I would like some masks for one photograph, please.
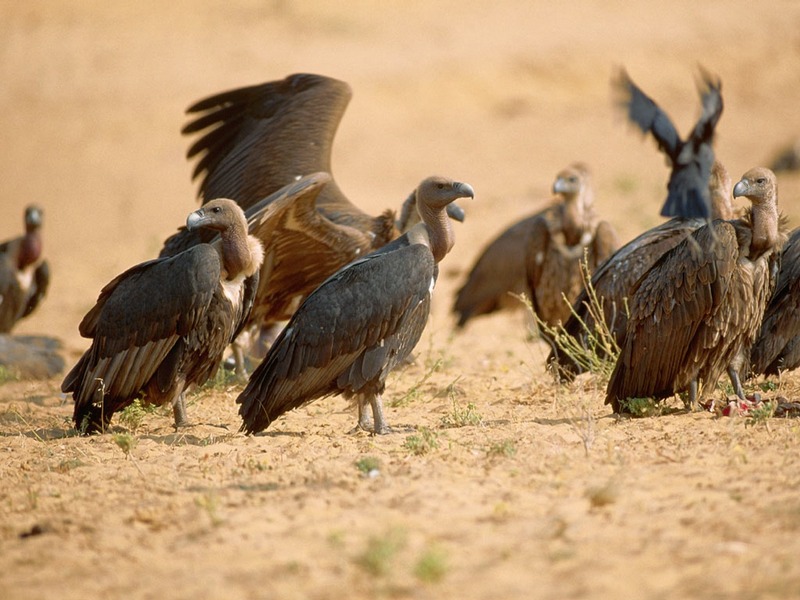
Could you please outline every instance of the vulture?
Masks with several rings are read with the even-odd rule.
[[[217,238],[211,243],[198,244],[173,256],[154,259],[132,267],[115,278],[102,289],[96,304],[85,316],[79,326],[80,335],[92,339],[92,344],[64,379],[61,391],[74,394],[74,426],[83,433],[104,431],[115,413],[139,398],[151,405],[172,404],[176,427],[188,425],[184,403],[184,392],[190,385],[203,383],[216,372],[224,350],[246,317],[263,257],[261,242],[249,235],[243,210],[232,200],[216,199],[187,216],[187,230],[205,229],[217,233]]]
[[[622,345],[628,321],[627,305],[633,288],[639,278],[651,268],[657,260],[706,223],[706,219],[676,217],[644,232],[617,250],[592,273],[591,286],[602,305],[605,324],[618,346]],[[709,190],[713,219],[733,219],[732,186],[730,176],[722,163],[715,161],[709,183]],[[564,324],[563,332],[578,341],[586,349],[589,345],[588,332],[594,332],[596,326],[588,292],[583,289],[572,306],[572,313]],[[564,380],[570,380],[583,370],[569,355],[559,352],[556,344],[547,359],[547,364],[557,367],[558,375]],[[595,348],[599,353],[602,348]]]
[[[417,206],[423,221],[387,245],[352,262],[329,277],[302,302],[252,375],[247,385],[236,400],[243,422],[241,430],[251,434],[262,431],[281,415],[316,399],[341,393],[358,405],[359,428],[381,434],[389,432],[383,413],[381,397],[388,374],[409,355],[420,338],[428,318],[432,291],[438,272],[438,264],[454,244],[452,226],[445,212],[446,205],[458,198],[474,197],[472,186],[440,177],[431,177],[422,181],[416,190]],[[366,410],[371,407],[372,419]]]
[[[800,365],[800,227],[791,232],[788,241],[782,250],[780,270],[775,291],[765,311],[760,332],[750,354],[750,375],[778,375],[782,372],[795,369]]]
[[[546,325],[553,327],[567,320],[571,311],[571,305],[583,287],[584,278],[580,268],[583,262],[592,270],[618,248],[618,238],[612,226],[604,221],[598,221],[593,209],[593,192],[589,170],[583,164],[575,164],[560,172],[552,189],[563,196],[564,201],[548,211],[533,224],[525,252],[525,261],[528,291],[534,311]]]
[[[710,219],[711,208],[708,190],[708,183],[714,159],[713,143],[714,131],[723,109],[720,83],[705,72],[701,73],[702,82],[698,85],[701,98],[702,112],[693,130],[686,140],[682,140],[667,114],[632,81],[625,70],[621,70],[612,83],[620,98],[619,103],[627,112],[628,118],[640,128],[643,133],[651,133],[661,151],[665,153],[672,168],[668,184],[668,194],[661,211],[661,216]]]
[[[630,398],[664,398],[687,390],[690,409],[697,409],[698,382],[713,388],[723,371],[728,371],[738,395],[743,396],[738,380],[741,357],[747,356],[757,336],[765,309],[774,290],[780,249],[786,236],[779,226],[776,176],[767,168],[750,169],[733,188],[734,197],[745,196],[752,204],[748,212],[739,219],[713,221],[699,228],[658,260],[633,288],[630,303],[630,315],[622,348],[608,384],[606,401],[616,414],[624,410],[624,400]]]
[[[30,315],[38,306],[46,293],[50,278],[48,262],[41,257],[43,247],[41,230],[43,213],[40,207],[32,205],[26,208],[24,214],[25,234],[0,244],[0,333],[9,333],[18,321]]]
[[[300,73],[279,80],[223,92],[201,100],[189,107],[192,120],[182,129],[185,135],[201,134],[188,151],[188,158],[200,157],[192,174],[200,180],[199,195],[203,202],[211,198],[224,197],[233,199],[245,209],[302,176],[317,172],[331,173],[331,154],[335,134],[351,97],[351,87],[344,82],[320,75]],[[301,300],[332,274],[349,262],[387,244],[412,224],[417,211],[413,209],[414,194],[405,202],[400,219],[396,221],[394,211],[388,210],[377,216],[370,216],[350,202],[340,189],[331,174],[324,186],[316,188],[286,219],[274,222],[268,237],[261,237],[266,253],[259,285],[247,329],[268,328],[289,318]],[[202,240],[191,232],[183,231],[165,243],[162,255],[170,255]],[[455,204],[446,209],[453,219],[463,220],[463,211]],[[237,369],[244,370],[241,352],[237,350]]]
[[[508,227],[484,248],[471,270],[464,284],[457,292],[452,311],[458,315],[457,327],[462,329],[471,318],[504,309],[516,308],[522,305],[514,296],[529,292],[526,269],[526,255],[532,235],[543,236],[535,242],[541,247],[547,244],[545,238],[555,241],[569,237],[568,245],[574,244],[576,236],[584,244],[592,242],[601,258],[616,247],[616,236],[608,225],[603,223],[597,225],[597,233],[593,238],[595,224],[591,205],[592,193],[588,179],[588,171],[580,165],[569,168],[558,174],[553,185],[554,200],[550,206]],[[572,230],[553,236],[551,232],[561,227],[561,223]],[[575,252],[583,258],[583,246]],[[579,184],[585,184],[584,188],[579,189]]]

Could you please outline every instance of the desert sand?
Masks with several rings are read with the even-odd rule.
[[[676,399],[660,415],[617,420],[603,403],[603,382],[589,376],[568,387],[555,384],[543,368],[546,346],[528,333],[524,312],[487,316],[455,334],[449,309],[454,292],[483,245],[508,224],[544,206],[555,172],[575,160],[587,162],[594,172],[598,212],[617,227],[623,242],[659,222],[668,169],[652,141],[637,134],[613,105],[609,80],[620,66],[688,132],[700,112],[695,84],[701,65],[722,79],[725,104],[715,149],[735,180],[800,133],[800,4],[789,1],[572,2],[408,0],[401,2],[244,1],[112,2],[4,2],[0,8],[0,208],[0,240],[20,232],[23,206],[34,200],[45,208],[46,249],[53,274],[52,288],[41,309],[16,331],[62,339],[68,369],[88,346],[76,328],[104,284],[130,265],[151,258],[197,204],[181,128],[188,104],[211,93],[306,71],[345,79],[355,92],[337,137],[333,167],[340,186],[356,204],[373,213],[396,206],[423,177],[437,173],[468,182],[476,189],[435,292],[433,314],[411,365],[390,377],[386,397],[390,435],[351,434],[356,417],[342,398],[327,399],[285,415],[261,436],[239,435],[235,383],[219,384],[190,396],[189,415],[198,425],[175,433],[168,409],[114,424],[112,433],[86,438],[71,429],[71,400],[60,393],[61,378],[0,384],[0,598],[680,598],[787,598],[800,596],[800,471],[794,463],[800,442],[797,420],[687,414]],[[780,204],[792,227],[800,225],[800,175],[780,174]],[[763,394],[798,400],[800,379],[792,373]]]

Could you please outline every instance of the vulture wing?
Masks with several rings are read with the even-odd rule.
[[[469,274],[466,281],[456,294],[453,311],[458,314],[458,326],[463,327],[472,317],[493,312],[512,303],[519,303],[509,294],[521,294],[527,291],[526,274],[525,251],[531,231],[546,211],[541,211],[516,223],[504,231],[486,247],[476,261]]]
[[[687,361],[701,362],[703,354],[718,344],[725,328],[723,319],[713,319],[725,295],[738,259],[738,243],[735,229],[730,223],[718,221],[711,225],[702,227],[661,258],[639,281],[633,290],[630,305],[631,314],[623,347],[608,385],[606,402],[618,407],[618,399],[637,397],[667,397],[673,393],[676,379]]]
[[[219,283],[220,271],[219,257],[214,249],[206,245],[199,245],[174,257],[151,260],[136,266],[122,273],[103,288],[96,304],[83,319],[79,327],[81,335],[94,339],[93,352],[87,352],[62,382],[62,392],[74,391],[79,385],[83,394],[76,399],[76,415],[82,405],[91,402],[92,380],[101,379],[105,382],[107,394],[114,397],[130,397],[145,385],[156,372],[176,343],[200,322]]]
[[[775,291],[765,312],[759,336],[751,352],[751,375],[766,374],[776,374],[780,371],[793,369],[800,365],[800,289],[800,229],[796,229],[792,233],[782,252],[780,273]]]

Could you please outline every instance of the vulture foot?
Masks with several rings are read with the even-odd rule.
[[[391,433],[391,429],[386,423],[383,413],[382,404],[382,398],[378,395],[367,398],[361,398],[358,403],[359,415],[359,421],[357,426],[350,433],[354,433],[361,430],[380,435]],[[368,402],[372,410],[372,419],[368,414],[366,408]]]
[[[184,397],[182,392],[173,402],[173,408],[174,422],[176,429],[194,426],[188,419],[186,412]]]

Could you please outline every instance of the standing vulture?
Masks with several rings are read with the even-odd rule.
[[[558,223],[568,212],[573,222],[579,205],[587,211],[585,215],[581,215],[583,222],[572,223],[578,239],[583,238],[585,229],[593,227],[594,218],[591,207],[591,190],[587,181],[584,190],[578,190],[578,183],[584,183],[582,174],[583,168],[579,166],[566,169],[558,174],[553,185],[554,200],[550,206],[510,226],[485,247],[472,268],[463,286],[457,291],[452,311],[458,315],[457,326],[462,329],[471,318],[501,310],[520,307],[521,303],[514,296],[529,292],[526,270],[526,254],[531,237],[534,233],[545,236],[549,233],[546,225],[549,220]],[[604,224],[598,234],[597,243],[616,246],[615,234]],[[565,208],[568,203],[573,207],[569,211]],[[578,252],[583,256],[583,249]]]
[[[86,315],[79,326],[80,335],[92,339],[92,344],[62,382],[62,392],[74,394],[74,425],[81,432],[105,431],[114,412],[124,408],[138,398],[151,405],[172,404],[176,426],[187,425],[183,394],[190,385],[203,383],[215,373],[225,348],[246,316],[263,256],[260,242],[248,234],[244,213],[235,202],[225,199],[210,201],[187,217],[188,230],[206,229],[219,235],[214,244],[198,244],[174,256],[154,259],[128,269],[103,288],[96,304]]]
[[[293,74],[282,80],[227,91],[197,102],[187,110],[196,117],[183,128],[183,134],[203,133],[188,151],[188,158],[200,156],[193,175],[200,178],[199,194],[203,200],[218,197],[233,198],[245,209],[302,176],[317,172],[331,173],[331,154],[335,134],[351,96],[351,88],[342,81],[315,74]],[[269,239],[262,237],[266,252],[260,285],[248,326],[267,328],[289,318],[301,300],[330,275],[349,262],[382,246],[397,237],[406,225],[396,220],[392,209],[376,217],[366,214],[347,199],[331,174],[324,186],[317,188],[285,219],[272,223]],[[162,255],[171,255],[202,239],[190,239],[191,233],[181,232],[166,242]],[[458,220],[464,219],[460,207],[448,205],[448,213]],[[406,211],[414,196],[404,204],[404,215],[413,215],[415,210]],[[243,362],[239,353],[238,369],[243,371]]]
[[[702,113],[687,140],[682,140],[667,114],[660,109],[658,105],[636,86],[624,70],[620,70],[612,84],[619,93],[621,105],[626,109],[629,119],[637,125],[643,133],[651,133],[662,151],[666,154],[673,169],[668,184],[668,195],[661,211],[661,216],[709,219],[711,215],[711,207],[708,192],[708,183],[714,159],[713,142],[715,128],[723,109],[720,81],[713,80],[709,74],[702,72],[702,83],[698,86],[701,95]]]
[[[796,369],[800,364],[800,227],[791,232],[789,239],[781,254],[781,265],[775,292],[766,309],[758,338],[752,349],[750,357],[750,375],[777,375],[784,371]]]
[[[417,205],[423,220],[393,242],[339,270],[304,300],[279,336],[237,400],[243,421],[242,430],[250,434],[262,431],[281,415],[314,400],[336,394],[343,394],[358,405],[360,428],[380,434],[389,432],[383,414],[381,397],[388,374],[409,355],[420,338],[429,314],[431,293],[438,273],[438,264],[454,244],[452,227],[444,209],[454,199],[475,196],[470,185],[439,177],[429,177],[417,189]],[[366,406],[371,406],[373,423],[367,413]]]
[[[640,277],[650,269],[658,259],[706,223],[705,219],[675,217],[641,234],[617,250],[592,273],[591,286],[602,307],[605,324],[618,346],[622,345],[628,321],[627,306],[634,286]],[[590,348],[589,332],[595,333],[596,327],[595,317],[588,293],[584,288],[574,303],[571,314],[564,325],[563,333],[572,337],[584,348]],[[733,219],[732,192],[731,180],[726,168],[719,161],[715,161],[709,185],[713,219]],[[547,365],[557,366],[559,376],[568,381],[584,370],[570,355],[560,352],[556,344],[547,359]],[[596,347],[593,351],[602,352],[602,348]]]
[[[583,288],[583,277],[580,266],[585,261],[591,271],[618,248],[618,238],[612,226],[604,221],[598,221],[593,209],[593,192],[590,173],[583,164],[575,164],[559,173],[552,189],[563,196],[564,201],[549,210],[533,224],[525,252],[525,258],[528,290],[535,314],[547,325],[553,327],[565,321],[570,316],[571,304]]]
[[[722,373],[727,369],[736,387],[738,359],[748,354],[757,336],[765,309],[774,289],[780,249],[785,238],[779,227],[777,204],[777,184],[774,174],[766,168],[753,168],[734,187],[734,197],[745,196],[753,203],[748,213],[740,219],[714,221],[700,228],[658,260],[634,287],[630,303],[630,315],[623,347],[608,384],[606,402],[611,404],[615,413],[624,410],[623,400],[630,398],[663,398],[688,390],[690,408],[697,408],[698,382],[713,388]]]
[[[42,209],[32,205],[27,207],[24,214],[25,234],[0,244],[0,333],[9,333],[19,320],[31,314],[37,307],[46,293],[49,283],[49,267],[47,261],[42,258]]]

